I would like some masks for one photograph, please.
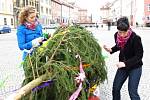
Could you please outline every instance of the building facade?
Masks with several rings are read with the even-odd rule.
[[[52,23],[52,4],[51,0],[39,0],[40,2],[40,8],[39,6],[40,9],[39,14],[39,18],[41,22],[42,25],[48,25]]]
[[[87,13],[88,13],[87,9],[80,9],[78,10],[79,14],[79,23],[87,23],[87,17],[88,19]]]
[[[136,17],[139,17],[135,14],[137,14],[137,0],[114,0],[113,2],[107,3],[100,9],[103,11],[102,15],[103,15],[105,19],[110,20],[111,20],[112,23],[116,23],[116,22],[120,17],[124,16],[128,17],[129,20],[131,25],[134,26],[135,26],[138,18]]]
[[[70,18],[71,16],[70,21],[71,19],[72,23],[78,23],[80,21],[78,19],[79,15],[79,11],[78,13],[79,7],[75,5],[73,5],[73,9],[71,9],[71,11]]]
[[[11,0],[0,0],[0,25],[8,25],[12,28],[14,28],[14,21],[13,8],[13,1]]]
[[[75,4],[74,2],[70,2],[67,0],[13,0],[13,10],[14,20],[16,24],[15,26],[17,27],[18,25],[18,18],[20,10],[24,7],[29,6],[27,5],[34,6],[37,10],[37,14],[42,25],[46,26],[52,24],[54,24],[67,23],[67,24],[71,22],[77,22],[78,18],[78,7],[74,6]]]
[[[62,5],[61,1],[57,0],[52,0],[52,9],[53,7],[52,12],[52,20],[56,23],[61,23],[62,13],[61,14],[62,10]]]
[[[110,4],[109,3],[105,5],[100,8],[101,16],[102,23],[106,23],[105,24],[109,21],[111,20],[111,11]]]
[[[37,12],[38,16],[39,15],[40,7],[39,0],[13,0],[13,11],[14,19],[15,27],[17,27],[19,23],[18,21],[19,13],[23,7],[30,6],[32,6],[36,8]]]
[[[73,5],[66,1],[63,1],[62,4],[62,23],[68,23],[68,24],[72,22],[71,17],[72,12],[74,8]]]
[[[71,17],[73,13],[74,9],[74,8],[73,4],[70,3],[66,0],[52,0],[52,9],[53,7],[52,12],[52,20],[57,23],[67,23],[67,24],[73,21],[71,21],[72,18]]]

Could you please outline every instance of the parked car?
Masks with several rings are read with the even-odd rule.
[[[0,34],[5,33],[10,33],[11,31],[11,27],[10,27],[7,25],[0,25]]]

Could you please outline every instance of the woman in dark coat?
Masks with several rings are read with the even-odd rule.
[[[119,56],[119,61],[116,65],[118,68],[114,79],[113,86],[112,94],[113,96],[113,100],[121,100],[120,91],[123,85],[127,78],[129,79],[128,82],[128,89],[131,100],[140,100],[140,97],[138,93],[138,87],[142,71],[142,67],[143,63],[142,61],[143,55],[143,48],[140,36],[139,36],[134,32],[132,30],[129,26],[129,22],[127,17],[121,17],[117,22],[117,26],[118,32],[116,32],[114,36],[116,45],[111,48],[108,48],[105,44],[103,48],[111,54],[115,52],[120,51]]]

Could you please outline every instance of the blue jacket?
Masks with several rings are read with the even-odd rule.
[[[37,25],[35,30],[31,30],[29,29],[24,25],[22,25],[18,26],[17,31],[17,37],[18,45],[21,51],[22,50],[26,50],[24,49],[29,50],[33,47],[32,44],[32,40],[39,37],[42,37],[42,26],[39,24]],[[23,61],[27,55],[27,52],[23,52],[23,59],[22,57]]]

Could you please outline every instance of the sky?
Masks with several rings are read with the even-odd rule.
[[[92,10],[95,10],[98,9],[98,7],[100,6],[100,2],[98,2],[103,0],[76,0],[77,5],[79,5],[81,8],[87,8],[91,12]],[[103,1],[104,1],[104,0]]]
[[[100,16],[100,7],[105,4],[107,3],[105,2],[112,2],[115,0],[72,0],[70,1],[75,1],[76,4],[82,8],[84,8],[88,9],[88,14],[90,17],[91,13],[94,21],[95,21],[99,20]],[[136,12],[136,18],[139,22],[143,22],[142,21],[141,17],[143,16],[143,11],[141,11],[142,7],[143,7],[145,6],[141,4],[145,4],[143,2],[143,0],[136,0],[137,5],[136,3],[137,8],[135,9],[137,9]]]
[[[91,15],[92,13],[93,19],[98,20],[100,16],[99,15],[98,13],[100,12],[100,7],[106,3],[106,2],[110,2],[114,0],[75,0],[76,4],[80,7],[83,8],[88,9],[88,15]]]

